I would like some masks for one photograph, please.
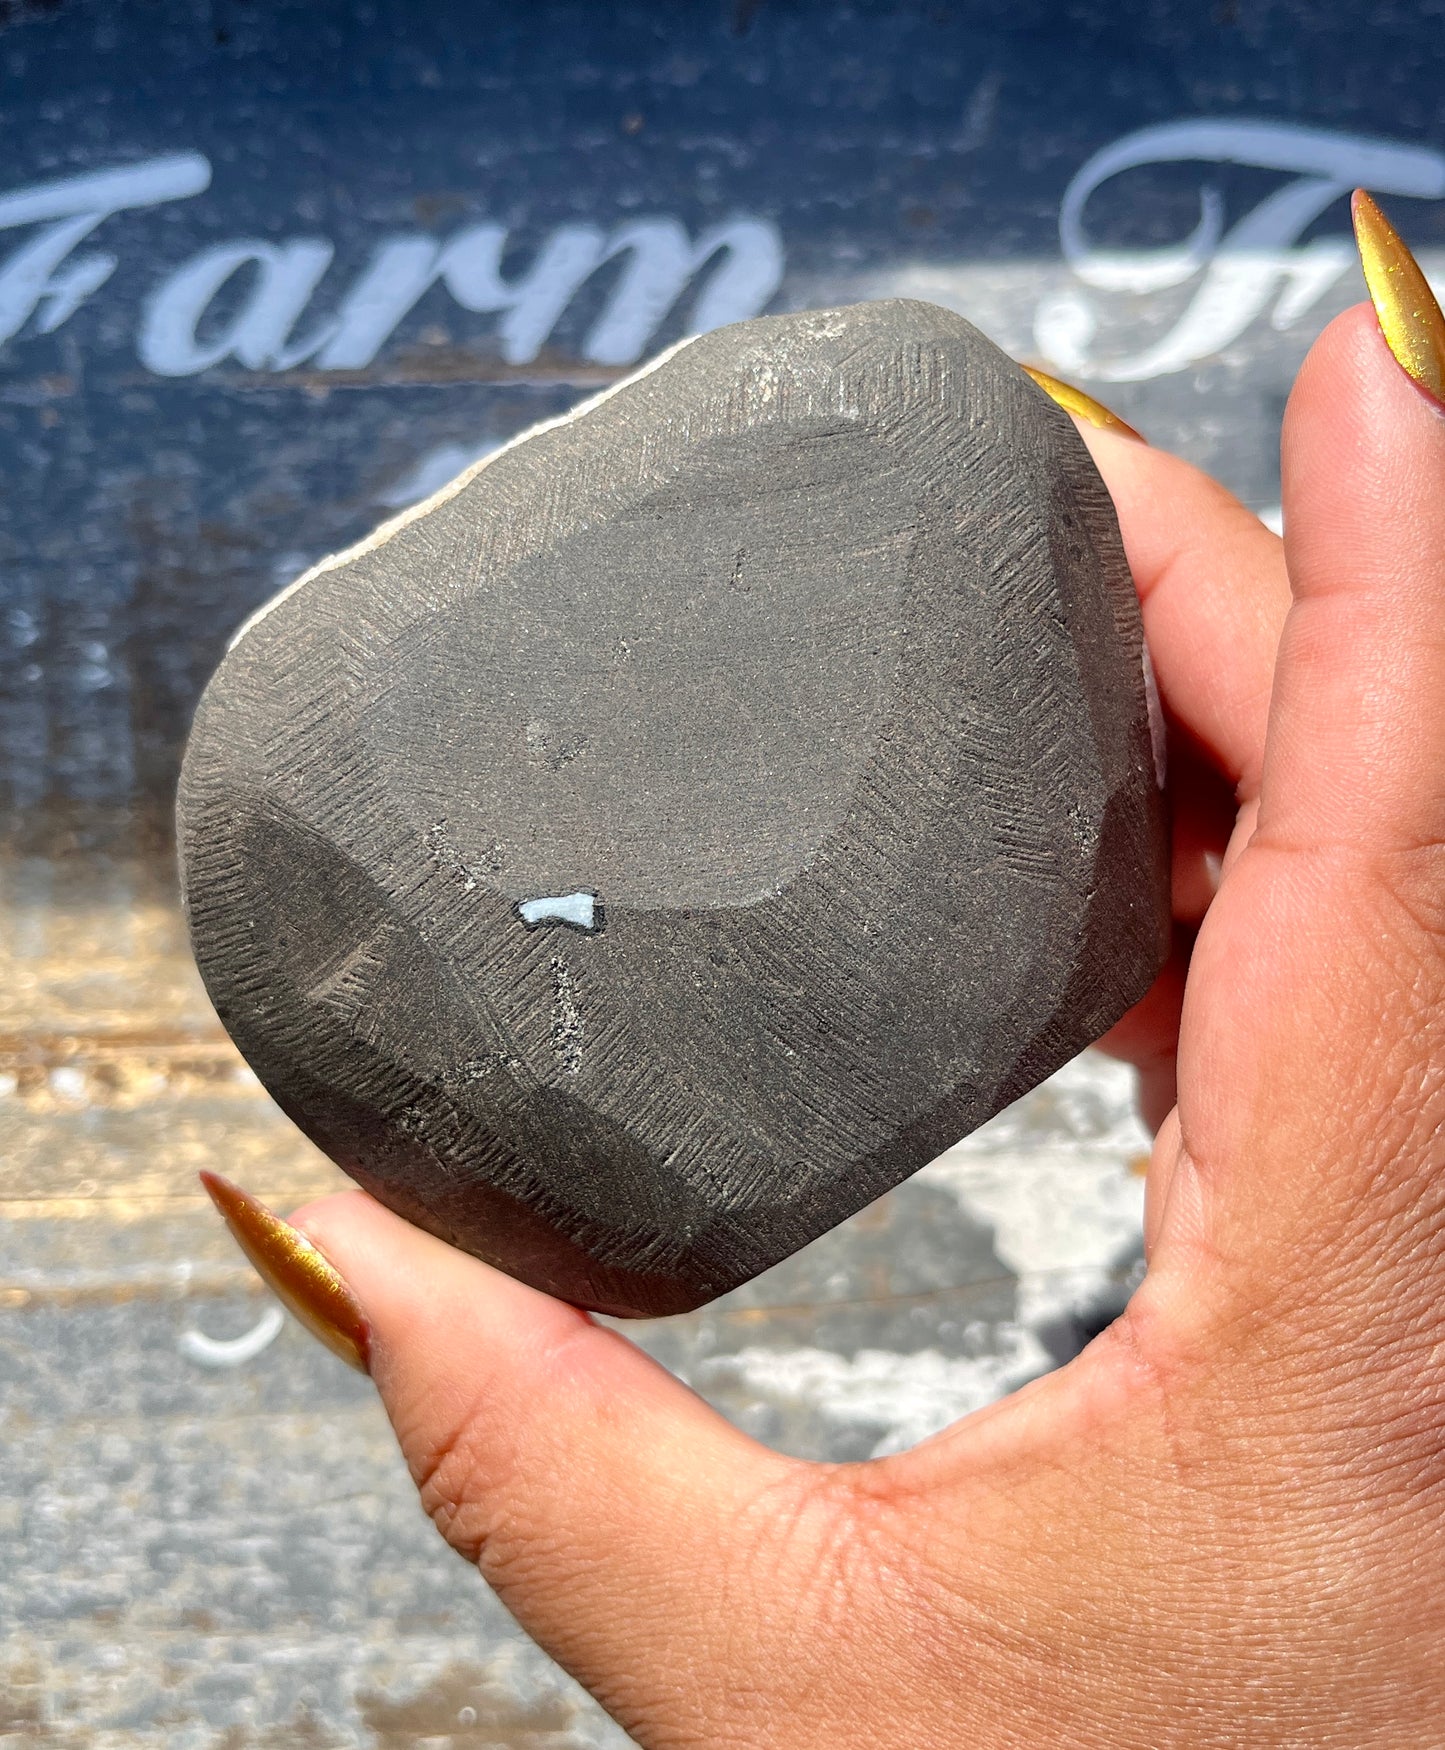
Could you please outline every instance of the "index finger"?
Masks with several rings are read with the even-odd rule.
[[[1115,503],[1126,554],[1138,589],[1150,654],[1167,713],[1236,789],[1241,802],[1258,794],[1275,657],[1290,597],[1281,540],[1232,494],[1193,465],[1131,438],[1079,421],[1079,427]]]

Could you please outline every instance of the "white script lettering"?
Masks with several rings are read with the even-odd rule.
[[[424,295],[438,285],[466,312],[495,316],[501,357],[512,366],[535,361],[565,312],[595,273],[617,262],[616,281],[581,344],[582,358],[596,365],[627,365],[638,359],[669,314],[694,285],[690,333],[757,315],[782,283],[783,249],[775,225],[742,216],[707,229],[694,240],[674,218],[634,219],[610,231],[588,224],[561,225],[542,241],[526,268],[503,276],[508,231],[501,224],[475,223],[442,240],[419,233],[382,238],[330,314],[307,323],[306,315],[334,261],[334,245],[324,237],[238,239],[205,249],[166,273],[143,302],[137,339],[140,361],[159,376],[188,377],[232,359],[251,371],[283,372],[307,363],[324,372],[366,370]],[[0,229],[40,223],[43,228],[0,264],[0,344],[34,320],[34,333],[53,333],[114,273],[117,256],[96,251],[71,259],[75,247],[109,215],[203,192],[210,184],[210,165],[197,153],[181,153],[122,169],[56,180],[0,196]],[[224,316],[213,309],[226,292]]]
[[[1353,251],[1346,239],[1325,238],[1295,249],[1300,234],[1331,204],[1359,184],[1389,194],[1438,199],[1445,195],[1445,153],[1282,123],[1197,120],[1146,127],[1093,155],[1071,180],[1060,207],[1060,235],[1064,256],[1081,284],[1097,290],[1148,294],[1202,277],[1179,321],[1154,344],[1128,357],[1110,358],[1094,352],[1099,311],[1088,297],[1072,291],[1046,301],[1035,317],[1035,341],[1042,353],[1065,370],[1099,380],[1134,381],[1182,370],[1234,341],[1275,298],[1270,321],[1283,330],[1309,310],[1353,263]],[[1153,251],[1110,251],[1093,246],[1084,227],[1084,210],[1095,190],[1129,168],[1190,160],[1296,173],[1294,180],[1269,194],[1225,233],[1222,196],[1208,184],[1201,190],[1199,223],[1181,244]]]
[[[107,252],[90,252],[66,264],[73,250],[106,219],[122,211],[151,206],[201,193],[209,186],[210,163],[198,153],[180,153],[152,159],[130,167],[57,179],[0,196],[0,230],[37,224],[44,227],[0,266],[0,344],[14,336],[34,313],[40,334],[54,331],[113,274],[119,258]]]
[[[281,246],[254,240],[222,245],[200,253],[165,279],[145,305],[138,342],[140,361],[157,375],[192,376],[233,356],[249,369],[282,369],[302,361],[312,349],[287,350],[287,337],[331,262],[334,250],[326,240],[295,240]],[[253,266],[257,279],[239,314],[216,336],[205,344],[197,339],[197,327],[214,298],[233,276]]]
[[[427,290],[439,284],[467,312],[499,315],[498,336],[503,360],[514,365],[534,361],[569,304],[598,269],[621,256],[626,258],[611,296],[581,345],[582,358],[600,365],[633,363],[695,277],[706,274],[692,310],[692,333],[755,315],[774,293],[782,278],[783,250],[772,225],[742,218],[706,231],[694,245],[676,220],[654,219],[627,223],[608,235],[593,225],[564,225],[543,242],[528,268],[508,280],[500,271],[508,233],[500,224],[474,224],[442,242],[419,234],[382,240],[332,318],[292,345],[288,338],[330,263],[331,247],[323,240],[298,240],[279,246],[251,240],[201,253],[165,280],[146,305],[140,343],[142,362],[161,375],[191,375],[233,356],[250,369],[280,371],[311,359],[323,371],[364,370]],[[255,281],[238,317],[205,343],[196,336],[209,304],[233,274],[254,266]]]

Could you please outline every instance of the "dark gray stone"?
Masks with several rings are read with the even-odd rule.
[[[1098,1037],[1149,986],[1168,944],[1166,829],[1152,760],[1137,606],[1107,494],[1070,421],[999,351],[956,314],[895,301],[760,320],[709,334],[562,424],[537,432],[284,594],[239,639],[204,695],[185,760],[179,810],[184,883],[197,959],[223,1021],[281,1106],[363,1186],[406,1217],[543,1289],[612,1314],[649,1315],[690,1309],[757,1274],[885,1191]]]

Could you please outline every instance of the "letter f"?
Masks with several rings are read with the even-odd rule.
[[[204,192],[212,174],[208,159],[197,153],[181,153],[154,158],[131,167],[59,179],[0,195],[0,230],[41,222],[44,228],[0,265],[0,345],[14,336],[34,313],[40,333],[54,332],[110,276],[118,262],[113,254],[94,251],[66,263],[75,247],[105,219],[120,211],[154,205]]]

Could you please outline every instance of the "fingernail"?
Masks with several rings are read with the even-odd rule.
[[[1445,317],[1415,258],[1371,196],[1361,188],[1352,197],[1352,218],[1364,276],[1376,311],[1381,332],[1393,356],[1410,378],[1445,410]]]
[[[360,1372],[369,1372],[369,1328],[361,1307],[346,1282],[309,1239],[244,1190],[217,1174],[201,1171],[201,1182],[245,1256],[284,1306],[330,1350]]]
[[[1061,407],[1097,427],[1108,430],[1143,443],[1147,442],[1139,432],[1101,403],[1076,387],[1033,367],[1025,365],[1021,367],[1032,380]]]

